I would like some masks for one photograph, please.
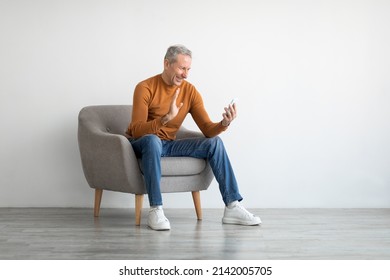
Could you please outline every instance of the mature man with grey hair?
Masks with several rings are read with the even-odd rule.
[[[173,63],[176,62],[177,57],[179,54],[189,56],[191,59],[192,57],[192,52],[184,46],[182,45],[175,45],[168,48],[166,54],[164,58],[166,61],[167,59],[169,63]]]
[[[127,134],[136,154],[141,160],[150,206],[148,221],[148,226],[155,230],[170,230],[169,220],[165,217],[162,207],[162,199],[160,187],[161,169],[160,161],[162,156],[166,157],[173,156],[186,156],[207,159],[218,183],[222,198],[226,206],[222,220],[223,223],[246,225],[260,225],[261,219],[247,211],[240,202],[242,200],[231,164],[222,141],[218,135],[227,129],[230,124],[237,116],[236,103],[224,108],[221,122],[212,122],[205,109],[201,95],[192,84],[186,81],[191,68],[192,56],[191,51],[181,44],[169,47],[164,58],[164,68],[162,73],[141,82],[135,88],[133,99],[133,105],[132,120],[128,127]],[[199,138],[175,140],[177,132],[189,112],[192,116],[195,122],[206,138]]]

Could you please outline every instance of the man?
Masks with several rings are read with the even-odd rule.
[[[161,167],[161,157],[186,156],[208,159],[219,186],[222,197],[226,206],[222,222],[231,224],[252,225],[257,225],[261,223],[260,218],[248,212],[238,201],[242,200],[230,162],[222,141],[217,135],[226,130],[230,124],[236,117],[236,104],[230,105],[224,109],[222,121],[215,123],[211,121],[203,105],[202,97],[192,84],[186,81],[191,66],[192,58],[191,51],[181,45],[176,45],[168,48],[164,61],[164,69],[162,73],[141,82],[136,87],[134,93],[132,119],[127,131],[131,143],[136,154],[141,160],[150,206],[148,221],[148,226],[155,230],[170,230],[169,220],[165,217],[162,207],[162,198],[160,189]],[[192,116],[195,122],[206,138],[188,139],[175,140],[177,132],[189,112]]]

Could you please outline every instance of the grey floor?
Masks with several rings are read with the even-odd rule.
[[[166,216],[171,220],[172,231],[157,232],[148,229],[146,225],[147,209],[144,209],[142,224],[138,227],[134,225],[134,209],[101,209],[101,217],[93,218],[93,209],[81,208],[0,208],[0,259],[35,259],[39,260],[56,259],[80,260],[85,259],[201,259],[205,260],[216,259],[257,259],[336,260],[349,259],[353,260],[390,259],[390,209],[250,209],[262,218],[263,225],[250,227],[221,224],[223,209],[203,209],[203,221],[196,221],[193,209],[165,209]]]

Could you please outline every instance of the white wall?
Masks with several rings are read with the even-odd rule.
[[[134,85],[139,81],[162,71],[162,58],[168,45],[179,43],[185,44],[194,52],[190,80],[202,93],[211,117],[216,121],[220,120],[223,107],[234,97],[239,97],[239,117],[223,137],[232,160],[247,207],[390,207],[390,64],[389,1],[372,0],[274,1],[190,1],[168,0],[162,1],[26,0],[0,1],[0,86],[1,102],[0,207],[38,206],[92,207],[93,195],[83,176],[77,146],[77,114],[83,106],[95,104],[131,104]],[[130,207],[135,199],[130,194],[105,193],[101,207]],[[166,207],[193,207],[190,194],[164,194]],[[208,191],[202,193],[203,207],[223,207],[215,181]]]

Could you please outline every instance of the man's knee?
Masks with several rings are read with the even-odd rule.
[[[225,149],[224,146],[222,139],[218,136],[212,138],[208,138],[208,140],[211,150],[215,150],[214,151],[222,149],[223,150]]]
[[[216,137],[209,138],[212,144],[216,145],[220,145],[222,144],[223,146],[223,142],[222,139],[218,136],[214,136]]]
[[[144,150],[151,151],[151,150],[156,151],[161,151],[162,149],[162,144],[161,140],[158,136],[151,134],[149,134],[142,137],[143,139],[143,146]]]

